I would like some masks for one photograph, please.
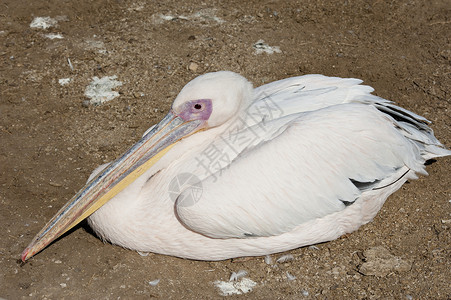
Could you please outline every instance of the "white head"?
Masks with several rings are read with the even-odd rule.
[[[179,113],[185,106],[184,104],[193,100],[208,99],[212,101],[212,111],[208,121],[208,127],[214,127],[219,126],[232,119],[239,113],[241,109],[246,109],[252,100],[253,86],[246,78],[236,73],[228,71],[218,71],[220,72],[208,73],[197,77],[184,86],[184,87],[174,101],[172,107],[175,113]]]

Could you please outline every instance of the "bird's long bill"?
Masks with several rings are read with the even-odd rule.
[[[199,120],[186,121],[171,111],[166,117],[149,132],[144,136],[122,156],[113,162],[90,181],[67,203],[58,212],[36,236],[22,254],[21,259],[25,261],[43,249],[53,241],[94,212],[121,191],[158,161],[178,140],[202,128],[205,121]]]

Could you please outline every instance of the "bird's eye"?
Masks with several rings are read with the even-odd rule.
[[[202,109],[202,105],[198,103],[197,102],[194,106],[195,109],[198,110]]]

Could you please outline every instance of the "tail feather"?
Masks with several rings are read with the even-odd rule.
[[[445,148],[435,136],[433,130],[427,125],[431,122],[425,118],[398,106],[394,105],[392,101],[387,100],[371,94],[367,94],[363,95],[358,95],[350,101],[355,102],[365,103],[373,106],[386,115],[391,118],[395,125],[405,137],[412,141],[418,148],[422,157],[425,161],[433,158],[447,156],[451,155],[451,151]]]
[[[402,108],[389,103],[377,103],[373,105],[380,111],[391,117],[403,135],[414,143],[418,148],[422,157],[425,161],[433,158],[451,155],[451,151],[445,148],[435,136],[433,130],[427,125],[430,121],[414,113]]]

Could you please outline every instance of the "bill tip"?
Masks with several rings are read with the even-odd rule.
[[[28,247],[22,252],[21,257],[22,262],[25,262],[28,258],[29,249]]]

